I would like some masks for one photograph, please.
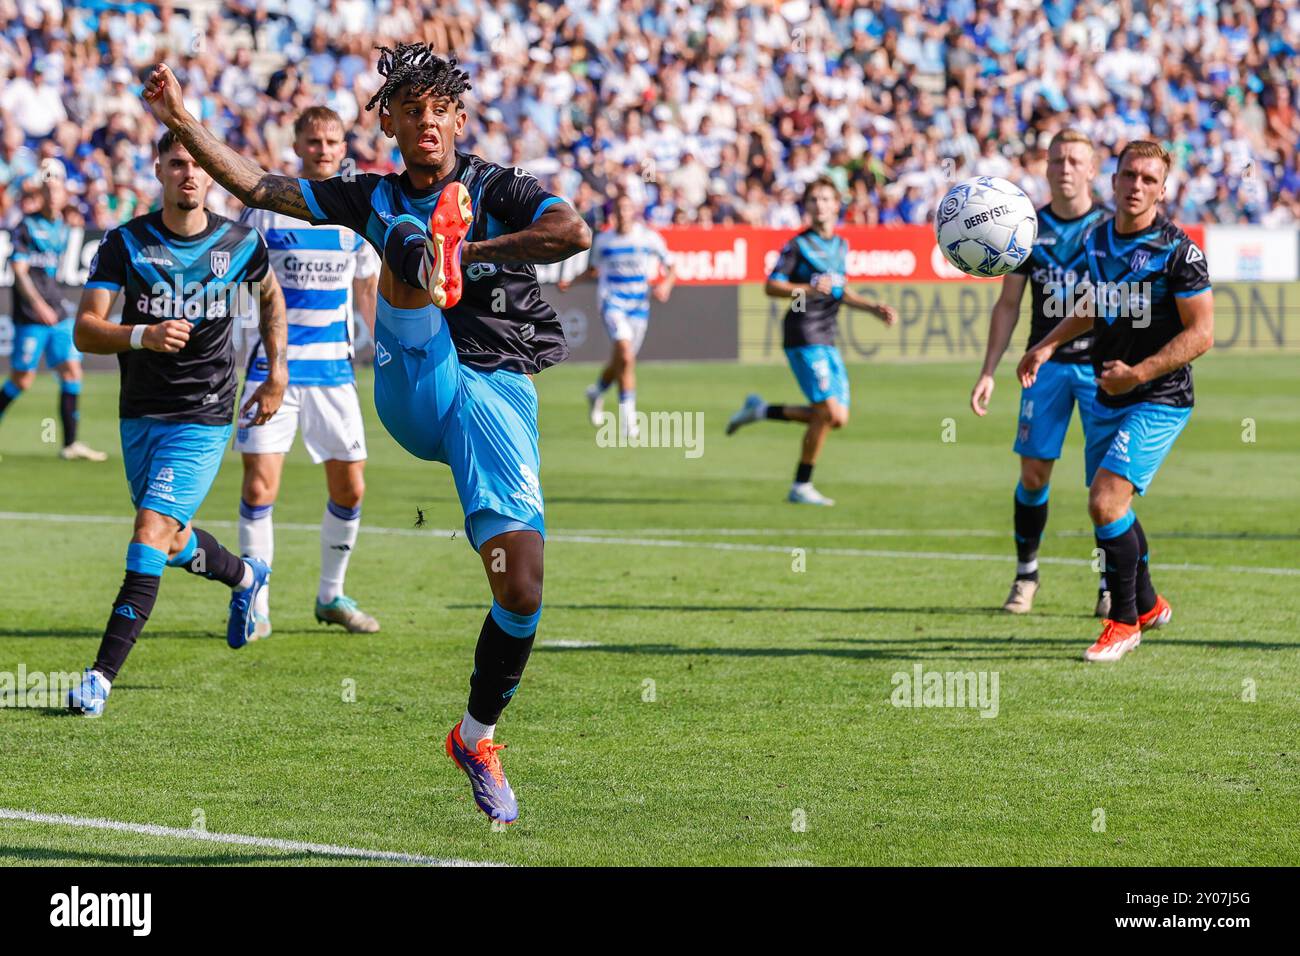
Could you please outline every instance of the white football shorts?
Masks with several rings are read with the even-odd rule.
[[[607,333],[613,342],[626,341],[631,342],[633,354],[638,354],[642,345],[647,330],[648,318],[630,318],[622,309],[612,308],[605,308],[601,314]]]
[[[256,454],[290,452],[296,432],[301,429],[305,447],[314,464],[319,464],[327,460],[358,461],[367,457],[364,427],[356,384],[351,383],[337,386],[299,386],[290,384],[286,389],[282,405],[271,419],[261,426],[246,427],[242,416],[235,437],[234,448],[237,452]],[[256,383],[246,383],[240,399],[240,407],[256,387]]]

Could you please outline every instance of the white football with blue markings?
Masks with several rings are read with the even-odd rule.
[[[1007,180],[995,177],[977,177],[959,183],[948,192],[938,206],[935,218],[936,238],[942,254],[954,267],[971,276],[990,278],[1003,275],[1017,268],[1030,255],[1038,230],[1037,216],[1032,202],[1020,188]]]

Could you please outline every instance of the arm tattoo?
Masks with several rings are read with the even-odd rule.
[[[548,263],[561,262],[591,246],[591,230],[570,206],[557,204],[544,212],[533,224],[517,232],[465,245],[466,262],[523,263]]]
[[[264,173],[251,192],[247,204],[257,208],[267,209],[305,220],[311,221],[313,217],[304,200],[301,189],[296,179],[278,175]]]
[[[287,368],[287,324],[285,300],[274,271],[268,270],[267,275],[259,284],[260,312],[259,328],[263,347],[270,368]]]
[[[296,179],[270,174],[250,159],[240,155],[215,137],[195,120],[176,127],[174,132],[198,163],[219,183],[248,206],[266,209],[298,218],[311,220],[311,216]]]

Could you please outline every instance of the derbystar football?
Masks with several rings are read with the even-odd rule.
[[[970,275],[989,278],[1004,275],[1019,266],[1030,254],[1038,229],[1037,216],[1032,202],[1022,190],[1007,180],[995,177],[976,177],[955,185],[940,202],[935,219],[936,238],[941,252],[953,266]]]

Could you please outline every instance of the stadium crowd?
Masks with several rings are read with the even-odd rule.
[[[950,180],[974,174],[1000,175],[1019,183],[1038,204],[1047,200],[1045,147],[1052,132],[1071,124],[1085,130],[1100,147],[1103,201],[1119,147],[1132,138],[1156,136],[1174,153],[1168,207],[1185,222],[1300,223],[1300,110],[1300,0],[1154,2],[1150,0],[873,0],[761,2],[666,0],[326,0],[138,1],[0,0],[0,226],[15,224],[37,169],[63,168],[79,215],[90,225],[106,229],[153,205],[157,195],[152,148],[161,131],[139,102],[142,76],[165,59],[181,79],[191,111],[216,133],[268,168],[294,172],[292,120],[301,109],[321,102],[338,111],[348,128],[349,160],[360,171],[390,172],[400,157],[365,104],[378,86],[374,45],[426,40],[455,53],[473,78],[465,148],[530,170],[598,225],[618,184],[645,200],[653,224],[796,226],[801,186],[826,170],[843,191],[848,223],[924,223]]]

